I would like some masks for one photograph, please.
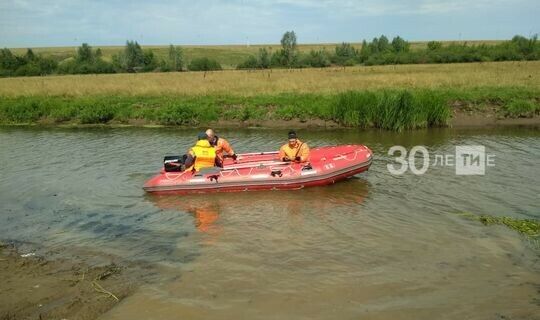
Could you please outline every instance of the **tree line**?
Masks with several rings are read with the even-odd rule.
[[[371,42],[363,41],[359,49],[355,48],[352,44],[343,42],[330,51],[326,49],[312,50],[306,53],[298,51],[294,30],[284,33],[281,42],[282,48],[272,53],[265,48],[261,48],[257,55],[252,55],[236,67],[240,69],[293,68],[316,67],[327,67],[332,65],[351,66],[360,64],[369,66],[374,65],[404,64],[447,63],[470,62],[506,61],[535,60],[540,60],[540,43],[535,36],[528,38],[518,35],[514,36],[511,40],[492,45],[483,44],[475,45],[451,43],[445,46],[442,42],[434,41],[428,42],[425,48],[410,50],[410,43],[399,36],[394,37],[391,41],[384,35],[374,38]]]
[[[292,68],[340,66],[367,65],[443,63],[501,61],[540,60],[540,44],[536,35],[530,38],[517,35],[510,40],[493,45],[481,44],[475,45],[453,43],[445,45],[441,42],[434,41],[428,42],[425,48],[411,50],[409,42],[398,36],[390,40],[384,34],[369,41],[364,40],[359,49],[348,43],[341,43],[332,50],[323,49],[299,52],[295,31],[286,31],[281,40],[281,48],[272,52],[271,49],[261,48],[256,55],[251,55],[237,66],[238,69]],[[170,45],[167,54],[164,58],[157,57],[151,49],[144,49],[135,41],[127,41],[122,51],[113,55],[111,61],[103,59],[103,54],[100,48],[95,49],[86,43],[77,48],[76,55],[60,61],[54,58],[36,54],[30,48],[24,55],[16,55],[6,48],[0,50],[0,76],[32,76],[54,74],[88,74],[138,72],[207,71],[223,69],[218,61],[205,57],[192,59],[188,64],[181,47]]]
[[[101,48],[94,49],[85,42],[78,48],[75,56],[60,61],[34,53],[32,49],[28,49],[24,55],[16,55],[6,48],[0,50],[0,76],[33,76],[53,74],[89,74],[112,73],[149,72],[194,71],[222,70],[221,65],[217,61],[207,58],[193,58],[188,65],[181,47],[169,45],[167,57],[159,59],[151,49],[144,49],[135,41],[127,41],[123,51],[113,55],[111,61],[104,60]]]

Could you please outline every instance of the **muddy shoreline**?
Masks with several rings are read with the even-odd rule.
[[[56,257],[51,252],[52,259],[45,254],[26,249],[22,250],[12,243],[0,242],[0,282],[2,286],[0,293],[0,320],[29,319],[95,319],[112,308],[132,293],[141,283],[137,276],[138,272],[128,265],[120,263],[111,259],[104,263],[94,264],[83,258]]]
[[[33,123],[7,124],[0,124],[3,126],[35,126],[69,128],[115,127],[165,128],[194,128],[209,127],[221,129],[247,128],[268,129],[288,129],[292,128],[299,129],[353,129],[357,130],[359,128],[343,126],[334,121],[317,119],[301,120],[297,119],[285,120],[248,120],[244,121],[234,120],[221,120],[195,126],[173,126],[163,125],[142,119],[129,120],[128,122],[121,122],[111,121],[105,124],[81,124],[76,122],[66,123],[56,123],[46,119]],[[474,112],[454,109],[448,127],[455,128],[470,128],[518,126],[540,128],[540,115],[529,118],[501,118],[495,111],[491,112]]]

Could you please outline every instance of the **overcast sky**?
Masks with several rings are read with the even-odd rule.
[[[65,0],[40,1],[36,0],[0,0],[0,47],[25,47],[78,45],[84,41],[92,45],[123,45],[127,39],[135,40],[142,44],[237,44],[278,43],[282,34],[288,30],[295,30],[299,43],[356,42],[384,34],[390,37],[399,35],[408,40],[443,40],[508,39],[517,34],[528,36],[540,32],[540,0],[342,0],[193,0],[189,1],[141,0],[126,1],[116,0],[101,1]]]

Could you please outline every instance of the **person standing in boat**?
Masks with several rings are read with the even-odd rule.
[[[284,145],[280,148],[279,155],[280,160],[286,162],[290,161],[299,162],[307,162],[309,159],[309,155],[310,151],[308,145],[298,139],[295,131],[291,130],[288,134],[288,143]]]
[[[204,168],[213,167],[217,164],[219,164],[215,148],[210,144],[208,135],[204,132],[198,133],[198,140],[196,144],[188,151],[186,159],[184,162],[187,171],[191,170],[194,171],[199,171]]]
[[[215,148],[217,159],[218,157],[218,163],[223,163],[224,157],[224,151],[229,156],[235,160],[236,160],[237,156],[229,143],[226,139],[218,137],[212,129],[207,129],[206,131],[210,144]]]

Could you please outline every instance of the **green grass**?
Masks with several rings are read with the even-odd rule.
[[[363,127],[371,127],[387,129],[398,131],[409,129],[421,128],[447,125],[450,115],[450,111],[446,102],[441,95],[429,90],[420,90],[412,92],[407,90],[395,91],[385,90],[380,92],[368,91],[364,92],[352,91],[346,92],[338,95],[336,104],[333,110],[334,119],[344,125],[348,126]]]
[[[518,118],[531,118],[540,113],[540,105],[531,100],[515,99],[510,102],[502,107],[501,111],[504,117]]]
[[[12,97],[0,97],[0,124],[67,123],[74,124],[135,123],[157,124],[176,126],[197,126],[220,120],[240,121],[257,120],[285,121],[292,120],[308,121],[313,120],[333,121],[345,127],[376,128],[398,131],[447,125],[451,117],[451,104],[457,100],[472,104],[496,103],[502,106],[500,110],[516,110],[520,108],[539,110],[538,102],[524,108],[521,101],[536,101],[540,94],[536,89],[519,88],[436,89],[390,89],[351,91],[333,94],[317,94],[311,93],[301,94],[289,93],[247,96],[221,95],[195,95],[191,96],[173,95],[150,96],[110,95],[81,96],[77,97],[36,95]],[[523,115],[522,110],[517,115]]]

